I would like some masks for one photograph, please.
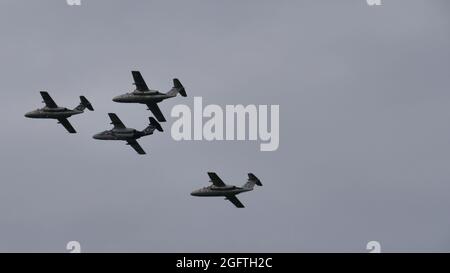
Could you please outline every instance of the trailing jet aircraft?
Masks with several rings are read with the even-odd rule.
[[[158,103],[166,99],[176,97],[179,92],[183,98],[187,96],[185,89],[181,83],[177,78],[173,79],[174,87],[170,91],[166,93],[162,93],[157,90],[153,90],[149,89],[140,72],[138,71],[132,71],[132,75],[134,80],[134,84],[136,87],[136,89],[130,93],[128,93],[114,97],[113,100],[114,102],[125,103],[135,103],[146,104],[157,120],[161,122],[165,122],[166,120],[159,107],[158,108]]]
[[[223,196],[237,207],[240,208],[244,208],[244,206],[239,200],[236,195],[243,192],[252,191],[255,184],[262,187],[262,184],[258,178],[252,173],[248,173],[248,181],[241,187],[230,185],[226,185],[219,177],[216,173],[212,172],[208,172],[208,176],[209,176],[213,185],[194,191],[190,194],[193,196],[205,197],[218,196]]]
[[[68,109],[64,107],[59,107],[54,101],[49,94],[45,91],[41,91],[40,93],[46,106],[42,108],[26,113],[25,117],[29,118],[52,119],[56,119],[66,128],[69,133],[76,133],[76,131],[70,123],[67,118],[71,117],[71,116],[83,113],[85,108],[89,109],[90,111],[94,110],[91,104],[84,96],[80,96],[81,103],[74,109]]]
[[[104,131],[93,136],[94,139],[103,140],[118,140],[127,141],[127,145],[129,145],[139,154],[146,154],[145,152],[136,140],[144,136],[153,134],[155,129],[162,132],[163,130],[159,123],[152,117],[149,118],[150,122],[149,126],[142,131],[139,131],[135,129],[126,127],[116,114],[112,113],[108,113],[114,127],[113,129]]]

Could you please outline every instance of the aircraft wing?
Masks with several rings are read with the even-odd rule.
[[[228,200],[232,203],[238,208],[244,208],[244,206],[240,201],[235,195],[230,195],[226,197],[226,200]]]
[[[55,108],[59,107],[57,105],[51,97],[48,92],[44,91],[41,91],[40,93],[43,99],[43,101],[49,109],[50,108]]]
[[[139,154],[146,154],[146,153],[136,140],[128,140],[127,143],[129,145]]]
[[[158,103],[149,103],[147,105],[149,109],[153,114],[159,122],[165,122],[166,120],[160,109],[157,104]]]
[[[216,173],[212,172],[208,172],[208,176],[209,176],[211,180],[210,182],[212,182],[214,186],[219,187],[221,187],[226,186],[226,185]]]
[[[136,88],[139,91],[149,91],[149,89],[140,72],[138,71],[132,71],[132,74]]]
[[[115,126],[113,127],[115,128],[126,128],[126,127],[123,123],[118,117],[117,115],[113,113],[110,113],[108,114],[112,122],[110,123]]]
[[[76,131],[71,124],[66,118],[60,118],[59,120],[58,118],[59,123],[63,125],[69,133],[76,133]]]

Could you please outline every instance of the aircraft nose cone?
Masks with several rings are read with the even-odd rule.
[[[31,112],[27,112],[24,116],[28,118],[31,118],[32,117],[32,113]]]
[[[95,139],[101,139],[101,134],[97,133],[99,134],[96,134],[92,137]]]
[[[192,191],[190,195],[193,196],[198,196],[198,192],[197,191],[193,191],[193,193]]]
[[[115,102],[122,102],[123,100],[123,96],[121,95],[117,96],[115,96],[112,100]]]

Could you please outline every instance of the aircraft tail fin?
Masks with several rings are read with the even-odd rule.
[[[187,95],[184,87],[181,83],[177,78],[174,78],[173,81],[174,87],[166,94],[175,96],[179,93],[181,96],[186,97]]]
[[[150,124],[149,125],[146,129],[143,130],[144,134],[152,134],[154,130],[159,130],[157,131],[163,132],[163,128],[162,127],[156,119],[152,117],[149,117]]]
[[[246,188],[250,188],[253,189],[254,185],[262,186],[262,184],[260,180],[252,173],[248,173],[248,180],[244,186],[242,187]]]
[[[151,117],[149,118],[150,122],[150,125],[148,126],[152,126],[156,129],[161,132],[163,132],[163,129],[159,123],[155,118]]]
[[[87,97],[81,96],[80,97],[80,103],[75,109],[80,111],[84,111],[85,108],[89,109],[90,111],[94,111],[94,109],[92,105],[86,98]]]

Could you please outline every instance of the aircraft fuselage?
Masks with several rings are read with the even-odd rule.
[[[42,108],[35,110],[31,111],[25,114],[25,117],[30,118],[52,119],[56,119],[65,118],[71,117],[71,116],[83,113],[83,111],[75,110],[68,109],[63,107],[53,108],[48,108],[44,107],[46,108]]]
[[[143,136],[142,132],[135,130],[137,129],[127,128],[116,129],[110,130],[109,130],[99,133],[93,136],[94,139],[105,140],[124,140],[122,141],[135,140],[140,138]]]
[[[125,103],[139,103],[143,104],[152,103],[158,103],[166,99],[171,98],[176,96],[172,95],[169,95],[158,92],[160,91],[155,90],[152,90],[148,91],[135,91],[114,97],[113,100],[114,102]]]
[[[225,196],[231,195],[235,195],[239,194],[243,192],[251,191],[253,189],[247,189],[235,186],[217,187],[213,186],[209,186],[194,191],[190,194],[193,196],[204,197]]]

